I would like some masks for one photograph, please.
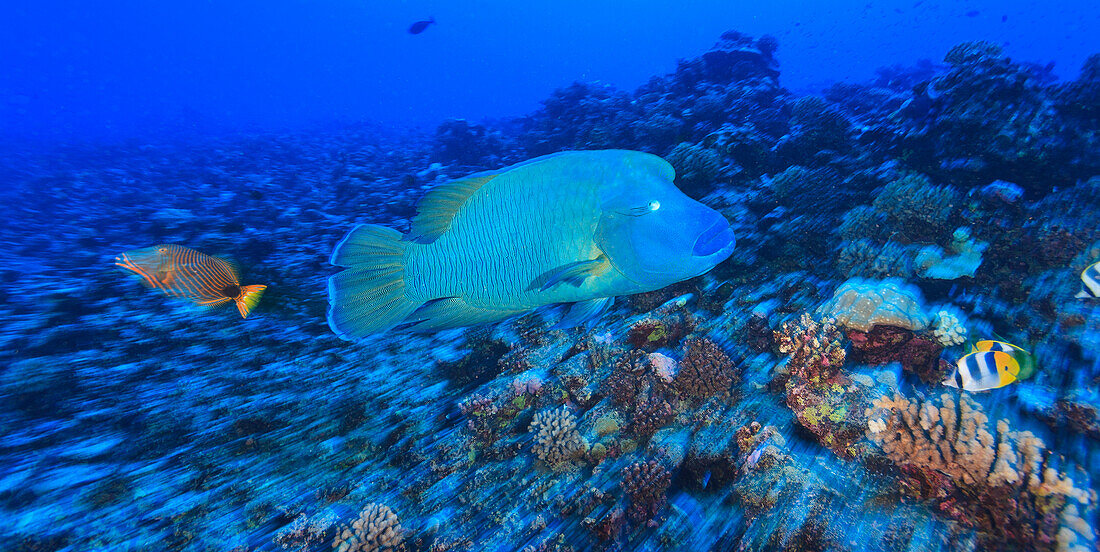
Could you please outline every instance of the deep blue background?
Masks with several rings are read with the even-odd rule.
[[[162,2],[109,0],[102,2],[23,2],[3,9],[0,30],[0,140],[53,141],[162,136],[185,131],[213,132],[289,128],[318,123],[369,120],[396,127],[431,127],[448,116],[473,119],[525,114],[552,90],[578,80],[607,82],[629,91],[653,76],[673,71],[677,58],[699,56],[726,30],[735,29],[754,36],[768,33],[780,38],[781,84],[797,92],[808,92],[838,80],[868,80],[876,67],[941,58],[951,46],[963,40],[984,39],[1003,43],[1013,58],[1046,63],[1054,60],[1057,76],[1073,79],[1086,55],[1100,51],[1100,12],[1088,1],[1057,2],[1053,7],[1030,1],[883,2],[863,0],[736,2],[728,0],[655,1],[553,0],[386,1],[374,0],[303,0]],[[439,23],[416,37],[405,32],[410,23],[433,15]]]

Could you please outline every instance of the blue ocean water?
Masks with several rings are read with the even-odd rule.
[[[0,21],[0,298],[0,551],[136,550],[541,551],[629,550],[1096,550],[1100,454],[1100,13],[1086,2],[777,2],[753,7],[722,2],[491,2],[40,2],[8,7]]]

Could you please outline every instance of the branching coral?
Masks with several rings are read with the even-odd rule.
[[[1071,478],[1059,470],[1056,457],[1047,451],[1043,442],[1029,431],[1011,431],[1007,420],[1000,420],[994,430],[982,408],[963,394],[958,401],[945,392],[938,402],[910,400],[900,395],[878,398],[868,411],[867,437],[881,447],[887,458],[926,483],[914,487],[934,489],[932,498],[939,500],[941,511],[960,522],[972,526],[1001,540],[1010,540],[1039,550],[1086,550],[1095,545],[1095,535],[1082,516],[1095,510],[1097,499],[1095,491],[1077,487]],[[941,485],[942,475],[950,479]]]
[[[622,487],[630,503],[628,514],[631,520],[637,523],[648,522],[655,525],[655,521],[666,500],[665,494],[671,482],[671,476],[669,471],[657,461],[651,460],[647,462],[637,462],[622,469]]]
[[[798,320],[784,322],[774,336],[779,352],[789,356],[788,369],[793,375],[804,379],[822,381],[835,375],[843,364],[846,356],[843,340],[843,336],[832,320],[816,321],[807,313],[803,313]]]
[[[560,471],[568,467],[569,462],[585,452],[588,444],[578,431],[575,416],[567,407],[563,406],[558,409],[537,413],[529,427],[529,432],[534,433],[532,450],[540,460],[556,471]]]
[[[716,344],[707,339],[692,339],[687,342],[685,355],[680,363],[680,368],[673,383],[677,391],[684,397],[695,399],[704,399],[717,395],[725,396],[729,394],[731,385],[736,377],[732,361]]]
[[[613,404],[622,406],[632,404],[637,396],[641,393],[645,384],[645,378],[650,366],[648,355],[642,350],[636,349],[619,355],[613,362],[612,373],[602,383],[602,390],[610,399]]]
[[[350,525],[342,526],[333,542],[333,547],[336,552],[400,552],[404,550],[402,530],[398,517],[394,511],[386,505],[375,503],[370,503],[362,510],[358,518],[352,521]]]
[[[937,340],[942,346],[947,347],[961,344],[965,341],[968,333],[963,316],[961,312],[953,312],[949,310],[941,310],[936,313],[933,333]]]
[[[839,371],[846,358],[842,333],[830,320],[817,321],[806,312],[796,321],[784,323],[774,336],[780,351],[790,356],[787,365],[789,376],[785,384],[787,405],[792,409],[801,425],[815,435],[820,443],[844,458],[853,458],[856,454],[855,445],[862,433],[863,421],[862,409],[859,405],[865,402],[863,391],[849,378]]]
[[[641,437],[647,437],[671,421],[673,417],[673,411],[669,402],[659,397],[650,397],[646,402],[637,406],[629,427],[632,433]]]

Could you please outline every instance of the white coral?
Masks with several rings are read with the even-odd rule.
[[[565,406],[557,409],[536,414],[528,429],[535,434],[532,448],[538,458],[554,469],[561,469],[570,460],[578,456],[587,449],[587,444],[577,429],[575,416]]]
[[[965,342],[968,332],[960,316],[945,310],[940,310],[936,316],[934,335],[941,345],[948,347],[961,344]]]
[[[377,503],[371,503],[366,506],[357,518],[350,525],[341,527],[333,541],[333,549],[337,552],[400,552],[404,550],[402,530],[398,517],[392,509],[385,505]]]

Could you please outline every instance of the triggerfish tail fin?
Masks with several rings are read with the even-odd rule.
[[[335,248],[330,259],[331,264],[347,268],[343,271],[331,276],[328,283],[329,305],[327,315],[329,326],[340,338],[354,340],[393,328],[417,309],[423,303],[410,300],[406,297],[405,266],[405,249],[411,244],[400,233],[392,229],[376,225],[360,225],[353,229]]]
[[[233,299],[242,318],[246,318],[252,310],[259,302],[263,293],[267,286],[265,285],[249,285],[240,287],[240,295]]]

